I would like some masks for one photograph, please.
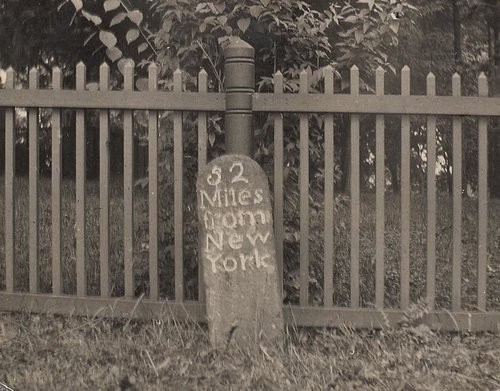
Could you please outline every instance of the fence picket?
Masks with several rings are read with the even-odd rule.
[[[384,115],[378,113],[376,116],[376,181],[376,283],[375,288],[376,294],[375,303],[377,308],[383,308],[384,304],[384,275],[385,231],[385,150],[384,146],[385,140],[385,124]],[[384,96],[384,68],[378,67],[376,71],[376,96]]]
[[[52,146],[51,156],[52,204],[52,293],[56,295],[62,294],[62,280],[61,257],[61,189],[62,167],[62,147],[61,118],[60,109],[53,109],[51,118],[52,126],[52,139],[51,148]],[[52,86],[53,90],[58,90],[62,89],[62,79],[61,70],[57,67],[52,68]]]
[[[198,115],[198,173],[206,166],[207,160],[207,112],[199,112]],[[198,259],[198,299],[201,303],[205,301],[205,292],[203,274],[203,267],[200,256]],[[198,75],[198,92],[203,93],[208,93],[208,73],[202,68]]]
[[[300,290],[299,301],[301,306],[307,306],[309,301],[309,134],[308,113],[303,113],[299,115],[300,139],[300,173],[299,177],[300,199]],[[308,94],[308,75],[305,69],[300,74],[300,89],[299,94],[305,95]]]
[[[15,251],[15,213],[16,199],[14,190],[15,176],[15,139],[14,116],[14,108],[7,108],[5,111],[5,248],[6,270],[6,290],[11,293],[14,292],[14,273]],[[14,89],[15,72],[10,66],[6,72],[6,89]]]
[[[333,114],[325,114],[324,134],[325,140],[325,178],[324,193],[325,201],[324,209],[325,213],[324,220],[324,304],[327,308],[333,306],[333,274],[334,252],[334,158],[334,119]],[[334,94],[334,76],[332,66],[327,66],[324,71],[325,94]]]
[[[283,287],[283,242],[284,238],[283,209],[283,167],[284,163],[283,116],[281,112],[274,114],[274,225],[276,248],[276,252],[278,268],[278,274],[280,281],[279,287],[282,293]],[[274,94],[283,94],[283,75],[279,71],[273,75]]]
[[[426,293],[428,303],[431,309],[434,309],[435,301],[435,283],[436,261],[436,173],[436,116],[428,116],[427,119],[427,279]],[[427,88],[427,96],[435,96],[436,85],[435,84],[435,77],[433,73],[429,73],[426,80]]]
[[[384,70],[376,69],[376,95],[359,95],[359,70],[354,65],[351,69],[350,95],[334,94],[334,73],[331,67],[324,68],[325,94],[308,94],[308,71],[301,72],[299,94],[284,94],[283,76],[279,71],[273,76],[274,94],[253,94],[253,111],[270,112],[274,123],[274,225],[280,282],[283,290],[284,220],[284,163],[286,151],[284,141],[284,113],[296,112],[299,117],[300,264],[299,277],[299,306],[293,305],[285,315],[299,325],[330,326],[351,320],[356,328],[387,323],[396,326],[410,306],[411,148],[411,114],[427,114],[426,180],[427,248],[426,297],[431,310],[423,323],[446,330],[496,330],[500,313],[492,308],[487,313],[488,251],[488,116],[498,116],[495,104],[499,98],[488,98],[488,81],[483,72],[478,79],[478,97],[462,97],[461,78],[457,73],[452,77],[452,96],[436,98],[436,80],[432,73],[428,74],[426,96],[412,97],[410,89],[410,67],[401,70],[401,96],[386,96],[384,89]],[[115,92],[110,91],[110,69],[105,63],[99,69],[99,91],[86,91],[86,66],[80,62],[76,68],[76,93],[81,93],[84,101],[75,103],[62,87],[62,73],[56,66],[52,71],[52,90],[39,90],[39,72],[34,68],[29,71],[29,90],[15,90],[15,72],[8,68],[5,90],[0,90],[0,106],[5,108],[5,290],[0,293],[0,311],[25,308],[41,311],[54,301],[57,313],[94,311],[113,302],[121,312],[135,309],[133,252],[134,248],[134,161],[133,110],[148,109],[149,203],[149,299],[143,304],[150,309],[159,310],[159,226],[159,133],[158,110],[173,109],[174,176],[173,185],[174,268],[175,302],[171,304],[172,314],[191,316],[198,320],[204,317],[204,290],[201,265],[198,271],[198,302],[184,301],[183,250],[183,110],[222,111],[223,94],[212,94],[217,103],[207,103],[208,75],[203,69],[198,75],[198,92],[183,93],[182,71],[174,71],[174,90],[167,95],[158,91],[158,68],[153,64],[149,67],[148,95],[134,91],[134,63],[127,63],[124,72],[124,91],[116,92],[116,98],[131,97],[123,106],[109,100]],[[401,192],[400,309],[384,309],[385,290],[385,116],[389,114],[401,114]],[[344,112],[351,113],[349,165],[350,207],[350,309],[334,308],[337,292],[333,276],[335,270],[335,224],[334,145],[335,115],[347,102],[357,106]],[[462,245],[463,115],[478,114],[478,226],[477,311],[462,312],[462,260],[465,249]],[[438,151],[437,115],[452,115],[453,176],[451,310],[435,310],[437,294],[442,292],[436,289],[436,254]],[[360,257],[360,116],[364,113],[375,114],[375,170],[376,178],[375,229],[375,309],[361,308]],[[309,304],[310,233],[309,112],[321,112],[324,117],[325,178],[324,187],[324,257],[323,274],[324,308],[314,309]],[[124,274],[125,298],[116,303],[111,299],[109,259],[110,254],[110,107],[123,110],[124,230]],[[63,293],[62,252],[62,109],[75,109],[76,159],[76,295],[65,297]],[[86,111],[88,107],[99,110],[99,231],[100,295],[99,299],[87,297],[86,220]],[[29,295],[15,293],[16,221],[15,177],[16,151],[15,110],[16,106],[27,107],[29,151],[28,237]],[[45,202],[40,201],[39,185],[40,107],[53,107],[51,119],[51,200],[52,296],[38,294],[41,283],[40,219]],[[198,172],[206,165],[208,112],[198,112]],[[187,94],[206,103],[183,106],[173,100],[188,102]],[[416,104],[410,108],[402,107],[394,97]],[[276,100],[268,107],[261,106],[270,96]],[[137,101],[142,95],[151,106]],[[42,102],[42,96],[55,98]],[[397,102],[396,106],[384,107],[391,102]],[[87,101],[92,95],[97,101]],[[165,99],[165,105],[156,102]]]
[[[110,135],[109,126],[109,112],[106,108],[99,111],[99,183],[100,189],[99,194],[100,198],[99,203],[100,203],[99,226],[100,234],[100,295],[105,298],[110,296],[109,263],[109,253],[110,229],[109,225],[110,207],[110,186],[109,182],[110,170],[110,160],[109,139]],[[99,87],[100,91],[108,91],[110,83],[110,67],[104,62],[99,69]]]
[[[133,229],[134,225],[133,212],[133,176],[134,172],[133,127],[133,110],[125,110],[123,114],[124,128],[124,140],[123,144],[124,160],[124,257],[124,275],[125,297],[134,297],[133,253],[134,239],[134,233]],[[124,68],[124,90],[133,91],[134,87],[134,63],[129,59]]]
[[[174,204],[174,245],[175,249],[174,253],[175,261],[175,301],[183,301],[184,292],[183,281],[183,153],[182,114],[181,110],[174,112]],[[174,73],[174,92],[182,92],[182,71],[178,68]]]
[[[76,110],[76,123],[75,127],[76,137],[76,228],[76,264],[77,286],[77,296],[85,296],[87,291],[87,280],[85,264],[86,262],[86,232],[85,221],[86,199],[85,195],[86,177],[86,143],[85,112],[83,108]],[[83,62],[79,62],[76,67],[76,90],[85,90],[86,82],[86,68]]]
[[[148,173],[149,183],[148,187],[149,199],[149,282],[150,288],[149,298],[153,300],[158,300],[159,296],[158,270],[158,256],[159,252],[158,245],[158,155],[158,112],[150,109],[148,119]],[[155,63],[151,63],[148,69],[148,87],[149,91],[153,91],[157,90],[158,80],[158,68]]]
[[[453,116],[453,160],[452,164],[453,170],[453,232],[452,269],[452,311],[459,311],[461,308],[461,273],[462,251],[462,121],[461,117]],[[452,96],[461,96],[461,78],[456,72],[452,78]]]
[[[401,286],[400,299],[400,306],[402,310],[406,310],[409,306],[410,288],[410,154],[411,150],[410,143],[410,117],[404,114],[401,119],[401,271],[400,282]],[[406,66],[402,68],[401,77],[401,96],[410,96],[410,68]]]
[[[480,117],[478,125],[478,308],[483,311],[486,310],[487,294],[486,296],[487,282],[487,241],[488,219],[488,185],[487,181],[488,175],[488,117]],[[478,79],[478,88],[479,96],[484,97],[488,97],[488,79],[482,71]]]
[[[29,289],[30,293],[37,293],[39,288],[38,273],[38,263],[39,251],[38,247],[39,235],[38,229],[39,225],[39,202],[38,198],[39,188],[39,180],[38,176],[39,170],[39,140],[38,117],[39,112],[37,108],[31,108],[28,110],[29,132]],[[34,90],[39,88],[39,74],[37,68],[32,68],[29,73],[29,88]]]
[[[350,179],[351,207],[351,245],[350,254],[351,258],[350,273],[350,290],[351,308],[358,308],[360,303],[359,258],[360,230],[360,152],[359,137],[360,119],[359,114],[352,114],[350,126],[350,142],[351,146],[350,159],[351,174]],[[351,96],[355,97],[359,96],[359,70],[357,66],[353,65],[350,70]]]

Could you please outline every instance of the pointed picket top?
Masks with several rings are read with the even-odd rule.
[[[203,68],[199,71],[198,76],[198,91],[204,93],[208,91],[208,74],[204,68]]]
[[[158,66],[153,61],[148,67],[148,89],[151,91],[157,90],[158,82]]]
[[[325,93],[328,94],[333,94],[334,92],[334,70],[332,66],[331,65],[327,65],[324,69],[324,75]]]
[[[81,61],[76,65],[76,89],[79,90],[83,90],[85,89],[86,81],[86,68],[85,64]]]
[[[6,88],[12,89],[14,88],[15,72],[11,65],[7,70],[6,73],[6,85],[5,83]]]
[[[455,72],[452,77],[452,95],[455,96],[460,96],[461,94],[461,79],[460,75],[456,72]]]
[[[299,93],[302,94],[307,94],[308,92],[308,73],[306,69],[303,69],[300,73],[300,89]]]
[[[410,77],[411,71],[409,66],[407,65],[406,65],[402,68],[401,73],[401,94],[404,96],[409,96],[410,94]]]
[[[127,90],[133,90],[134,88],[134,70],[135,64],[132,59],[127,59],[127,60],[124,65],[124,89]]]
[[[350,89],[351,95],[359,95],[359,68],[355,65],[353,65],[350,70]]]
[[[385,70],[379,65],[376,70],[376,95],[380,95],[378,96],[384,95],[384,82]]]
[[[106,62],[104,62],[100,65],[99,70],[99,89],[102,91],[108,90],[110,85],[110,68]]]
[[[174,88],[174,92],[182,92],[182,71],[178,68],[174,71],[173,76]]]
[[[488,81],[487,77],[484,72],[481,72],[478,78],[478,92],[479,96],[488,96],[489,92],[488,91]]]
[[[431,95],[432,96],[436,94],[436,80],[435,75],[431,72],[430,71],[426,78],[426,87],[427,95]]]
[[[39,83],[39,73],[36,67],[32,67],[29,72],[29,88],[32,89],[38,89]]]
[[[283,93],[284,86],[283,81],[283,74],[278,70],[273,76],[274,93]]]
[[[54,66],[52,69],[52,87],[55,91],[56,90],[62,89],[62,73],[59,67],[58,66]]]

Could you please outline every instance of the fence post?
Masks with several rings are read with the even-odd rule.
[[[253,147],[252,100],[252,94],[254,91],[254,75],[255,71],[254,62],[254,48],[243,40],[237,39],[229,44],[224,50],[225,64],[225,82],[226,100],[225,123],[225,145],[227,154],[233,153],[242,154],[253,157]]]

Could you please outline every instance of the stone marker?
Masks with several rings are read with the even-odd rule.
[[[200,227],[200,248],[206,294],[207,315],[211,342],[214,347],[223,348],[231,341],[247,346],[261,342],[280,343],[283,333],[282,301],[278,284],[276,257],[269,189],[266,175],[256,162],[244,155],[227,155],[218,158],[209,163],[200,174],[197,181],[197,202]]]

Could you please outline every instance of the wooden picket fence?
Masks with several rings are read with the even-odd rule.
[[[202,70],[199,75],[198,92],[183,92],[181,71],[174,72],[173,92],[158,91],[158,70],[154,64],[149,67],[149,91],[134,91],[134,65],[130,63],[124,68],[124,90],[110,90],[110,68],[104,63],[100,68],[99,90],[86,90],[85,65],[81,63],[76,66],[76,90],[63,90],[61,70],[53,68],[52,89],[39,89],[37,69],[29,72],[29,89],[15,89],[15,71],[8,69],[6,85],[0,92],[0,106],[5,108],[5,289],[0,292],[0,311],[14,311],[22,309],[67,313],[154,317],[160,314],[204,321],[203,285],[199,284],[199,301],[184,301],[183,272],[183,111],[198,112],[198,168],[202,168],[207,162],[207,122],[209,113],[226,111],[226,94],[208,92],[207,74]],[[401,153],[401,211],[400,308],[384,308],[384,215],[385,195],[384,159],[376,159],[376,191],[375,308],[360,307],[360,114],[376,115],[376,157],[384,155],[384,114],[401,114],[401,151],[410,151],[410,115],[427,116],[427,255],[426,298],[430,311],[422,320],[432,328],[452,330],[481,330],[500,331],[500,311],[487,309],[488,225],[487,156],[488,117],[500,115],[500,98],[488,97],[487,79],[483,73],[478,78],[479,97],[461,97],[459,76],[453,76],[453,96],[436,96],[435,79],[431,73],[427,79],[427,96],[410,96],[410,70],[406,66],[401,72],[401,95],[384,95],[384,70],[376,71],[376,94],[359,94],[359,69],[353,66],[350,76],[351,94],[334,94],[334,69],[325,68],[325,92],[321,95],[308,93],[309,82],[306,70],[300,74],[300,90],[298,94],[284,93],[282,74],[274,75],[274,93],[252,93],[252,111],[274,113],[274,220],[279,271],[283,274],[284,208],[283,170],[284,166],[284,134],[283,113],[299,113],[300,149],[300,297],[298,305],[284,306],[286,322],[309,326],[338,326],[346,322],[356,327],[374,327],[397,326],[410,306],[410,153]],[[453,202],[452,291],[451,309],[435,309],[436,273],[436,115],[453,117]],[[461,302],[462,228],[462,116],[478,116],[478,209],[477,311],[464,310]],[[334,247],[334,138],[334,113],[348,113],[350,117],[350,308],[335,306],[333,278],[335,264]],[[175,296],[172,300],[160,300],[158,264],[159,190],[158,171],[158,111],[173,111],[174,174]],[[325,116],[324,255],[324,303],[320,306],[313,306],[309,297],[310,234],[309,211],[309,113],[320,113]],[[134,297],[133,140],[133,110],[148,110],[149,204],[149,297]],[[76,295],[63,294],[61,215],[61,109],[76,109]],[[110,194],[109,113],[112,109],[123,110],[124,158],[124,297],[111,297],[109,260],[110,242]],[[99,241],[100,295],[87,296],[86,268],[85,109],[96,109],[100,111]],[[14,186],[15,150],[14,110],[17,106],[28,109],[29,147],[29,292],[16,292],[14,270],[16,242],[16,190]],[[52,244],[52,294],[39,293],[39,243],[38,108],[52,108]]]

